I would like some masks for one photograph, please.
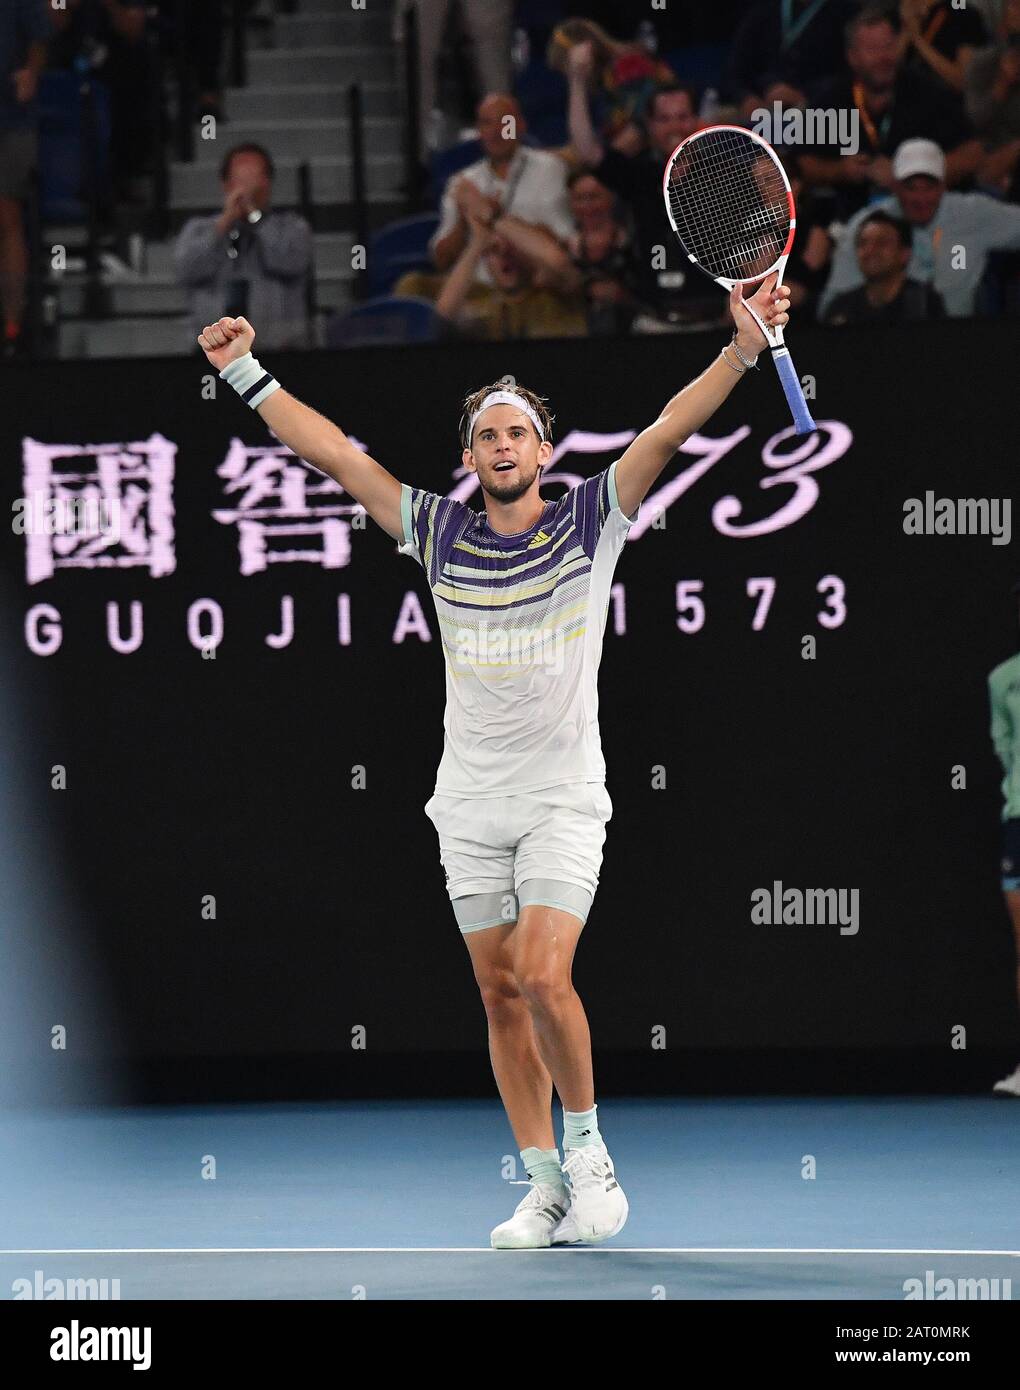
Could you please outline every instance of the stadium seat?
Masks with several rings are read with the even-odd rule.
[[[396,343],[433,341],[438,337],[440,321],[433,304],[425,298],[380,296],[369,300],[342,314],[333,316],[325,326],[326,347],[334,348]]]
[[[43,222],[74,223],[84,221],[86,214],[83,181],[83,107],[80,76],[75,72],[47,71],[42,74],[39,83],[39,162],[41,217]],[[96,178],[101,202],[109,181],[110,165],[109,153],[111,124],[109,92],[101,82],[93,81],[92,88],[96,118],[97,148]]]
[[[372,235],[370,240],[367,270],[369,294],[374,297],[388,294],[399,277],[407,271],[433,268],[427,244],[439,223],[438,213],[426,212],[391,222]]]
[[[431,152],[429,163],[429,199],[433,204],[438,206],[444,187],[451,176],[475,162],[482,157],[481,144],[476,138],[462,141],[444,150]]]

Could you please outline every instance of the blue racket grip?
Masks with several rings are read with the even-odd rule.
[[[810,413],[788,349],[784,346],[772,350],[773,359],[799,435],[807,434],[815,431],[817,427]]]

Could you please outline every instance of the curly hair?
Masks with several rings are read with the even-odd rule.
[[[544,432],[544,440],[552,441],[552,424],[555,418],[548,408],[545,398],[516,382],[512,376],[506,376],[497,381],[469,393],[465,398],[459,428],[459,434],[462,448],[471,449],[471,440],[467,437],[471,418],[489,393],[502,390],[511,390],[525,399],[535,412],[542,424]]]

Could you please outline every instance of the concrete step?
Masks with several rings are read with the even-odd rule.
[[[61,323],[58,328],[57,353],[61,359],[99,358],[104,357],[116,358],[161,356],[194,357],[197,366],[204,361],[193,339],[190,322],[186,316],[167,318],[123,318],[100,321],[88,320]],[[324,342],[324,322],[331,310],[327,308],[317,316],[313,332],[315,342],[320,345]]]
[[[274,32],[276,46],[280,48],[301,48],[336,46],[377,46],[390,45],[393,41],[393,13],[381,13],[373,0],[362,10],[353,9],[343,0],[337,0],[335,12],[325,8],[292,16],[280,15],[275,19]]]
[[[236,88],[229,89],[225,95],[226,122],[221,123],[219,138],[233,140],[234,122],[286,119],[294,117],[335,119],[347,117],[347,83],[332,82],[325,83]],[[368,118],[380,116],[400,117],[402,102],[400,85],[395,82],[366,82],[361,84],[364,115]]]
[[[222,195],[216,165],[196,162],[190,164],[174,163],[171,167],[170,203],[173,208],[218,211],[222,206]],[[312,198],[319,205],[351,201],[353,197],[352,161],[346,158],[316,158],[311,161]],[[365,161],[366,192],[370,200],[393,201],[399,199],[398,188],[404,174],[403,159],[396,155],[379,155]],[[301,160],[286,157],[276,162],[274,199],[281,206],[295,206],[298,198],[297,170]]]
[[[310,84],[349,84],[353,82],[394,82],[399,80],[399,66],[395,49],[363,46],[333,46],[310,51],[279,49],[250,51],[248,62],[248,81],[252,87]]]
[[[331,118],[292,117],[281,119],[262,118],[233,122],[219,130],[217,141],[196,141],[195,162],[218,168],[226,147],[224,132],[229,132],[229,145],[251,141],[264,145],[275,160],[290,156],[307,160],[314,156],[349,155],[352,125],[339,107]],[[365,153],[367,158],[400,153],[403,136],[403,123],[396,117],[366,117],[363,123]]]
[[[186,314],[189,300],[187,290],[172,276],[150,276],[135,281],[123,280],[107,282],[111,314],[120,317],[134,317],[178,315]],[[322,307],[337,307],[351,302],[356,274],[346,265],[328,269],[316,267],[317,300]],[[57,296],[59,319],[80,318],[85,310],[85,285],[82,276],[68,276],[47,284],[47,290]]]
[[[58,331],[58,353],[61,358],[103,357],[185,356],[198,353],[187,316],[169,318],[120,318],[101,321],[84,320],[60,323]]]

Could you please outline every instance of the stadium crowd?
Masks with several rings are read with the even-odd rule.
[[[647,40],[615,38],[590,18],[569,18],[553,32],[546,61],[566,77],[568,141],[559,148],[541,149],[528,139],[528,115],[513,93],[487,93],[476,111],[482,157],[450,178],[441,195],[441,223],[431,242],[433,270],[402,276],[393,292],[432,299],[448,333],[470,337],[545,336],[683,331],[723,321],[726,302],[707,277],[691,267],[665,220],[661,188],[664,163],[679,141],[706,125],[725,122],[747,125],[773,142],[787,170],[797,205],[797,236],[786,274],[799,317],[834,324],[1017,312],[1020,294],[1020,0],[957,1],[756,0],[738,24],[719,87],[703,91],[685,74],[682,48],[670,66],[650,51]]]
[[[785,278],[799,319],[833,324],[1020,313],[1020,0],[724,0],[718,8],[715,59],[707,64],[678,5],[652,9],[603,0],[573,6],[563,0],[458,0],[476,103],[467,130],[443,104],[443,46],[451,0],[395,0],[394,38],[412,10],[419,20],[418,120],[422,207],[439,215],[421,262],[386,287],[393,301],[427,306],[439,337],[502,338],[681,332],[719,324],[726,316],[726,297],[690,263],[667,223],[661,193],[664,162],[680,141],[708,124],[740,123],[771,139],[789,175],[797,206],[797,234]],[[9,355],[21,337],[27,282],[25,200],[36,148],[37,88],[43,71],[89,71],[110,91],[110,203],[142,199],[153,156],[152,61],[159,48],[188,49],[198,115],[221,115],[224,0],[68,0],[59,10],[42,0],[0,0],[0,291],[4,348]],[[306,284],[313,275],[311,229],[294,213],[269,216],[274,150],[244,142],[221,162],[223,211],[190,221],[179,233],[172,260],[196,323],[222,312],[258,309],[263,338],[282,347],[304,345]],[[521,46],[538,35],[544,72],[562,107],[551,123],[523,81]],[[532,130],[560,129],[563,138],[541,140]]]

